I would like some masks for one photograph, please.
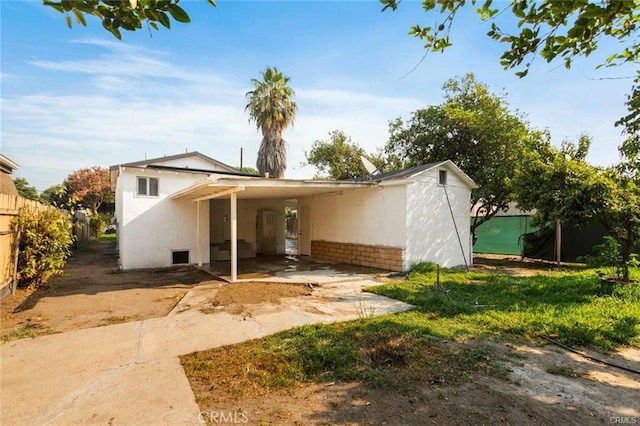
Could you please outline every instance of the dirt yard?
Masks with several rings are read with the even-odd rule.
[[[420,383],[398,390],[369,388],[360,383],[311,384],[291,392],[271,392],[265,395],[249,395],[233,401],[221,401],[213,407],[201,407],[203,419],[215,424],[221,420],[255,424],[423,425],[428,424],[610,424],[615,423],[640,424],[640,376],[591,361],[553,346],[505,345],[495,344],[498,353],[507,354],[504,361],[511,372],[509,381],[477,375],[472,382],[461,386],[448,386],[444,384]],[[50,285],[31,294],[23,291],[2,301],[2,321],[0,329],[4,340],[110,324],[167,315],[195,284],[214,284],[210,275],[189,267],[119,273],[113,242],[96,242],[75,253],[64,275],[51,280]],[[283,297],[301,297],[313,291],[304,285],[245,284],[215,285],[211,314],[222,308],[229,312],[240,312],[265,301],[276,305]],[[502,273],[525,274],[540,272],[542,266],[529,262],[515,262],[498,257],[479,260],[474,268]],[[627,349],[606,358],[640,371],[640,349]]]
[[[117,257],[114,241],[96,241],[80,248],[69,261],[64,274],[50,280],[48,286],[33,292],[18,290],[14,296],[8,296],[2,303],[0,331],[4,340],[105,325],[163,316],[169,313],[186,292],[196,284],[213,279],[210,275],[190,267],[185,267],[127,272],[120,272],[117,265]]]
[[[262,395],[252,395],[233,400],[223,400],[211,406],[201,408],[208,418],[224,416],[247,420],[249,425],[406,425],[411,426],[432,425],[494,425],[499,424],[522,425],[604,425],[616,423],[637,424],[640,420],[640,381],[636,375],[570,355],[554,346],[534,347],[526,345],[495,345],[497,354],[502,354],[504,365],[512,371],[508,381],[476,374],[471,383],[456,386],[439,383],[415,383],[402,389],[374,388],[358,383],[310,384],[292,391],[272,391]],[[632,349],[608,359],[629,366],[640,367],[640,350]]]

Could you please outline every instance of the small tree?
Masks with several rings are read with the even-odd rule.
[[[111,189],[109,171],[110,170],[96,166],[89,168],[84,168],[76,171],[67,177],[68,194],[70,201],[76,204],[81,203],[86,204],[89,208],[94,216],[97,214],[97,210],[103,202],[114,202],[114,195]]]
[[[541,225],[555,223],[557,219],[564,223],[581,224],[595,221],[601,224],[609,234],[619,245],[619,255],[618,264],[622,273],[622,280],[629,281],[629,263],[634,245],[640,244],[640,180],[622,171],[621,167],[601,168],[588,164],[585,159],[590,142],[588,138],[583,136],[577,146],[566,142],[560,150],[549,147],[546,152],[533,152],[528,155],[513,182],[517,200],[520,206],[526,209],[537,209],[536,220]]]
[[[68,189],[66,183],[61,184],[53,185],[46,189],[42,192],[40,197],[43,201],[60,208],[65,208],[70,206],[69,203]]]
[[[20,214],[11,222],[11,230],[15,233],[20,232],[18,264],[18,286],[23,287],[39,287],[51,276],[61,273],[70,253],[69,248],[72,243],[71,222],[69,216],[54,208],[39,210],[32,207],[25,207]]]

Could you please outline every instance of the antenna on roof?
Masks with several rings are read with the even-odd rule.
[[[369,174],[371,176],[372,176],[376,175],[379,171],[375,165],[365,157],[361,155],[361,161],[363,165]]]

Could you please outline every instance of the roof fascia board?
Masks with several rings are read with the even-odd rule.
[[[378,183],[378,186],[384,187],[387,186],[398,186],[407,185],[415,183],[415,180],[411,179],[405,178],[403,179],[392,180],[386,181],[382,181]]]
[[[450,159],[442,162],[434,164],[430,168],[420,171],[408,177],[411,178],[426,172],[445,166],[451,170],[472,189],[480,187],[461,169],[454,163]]]
[[[234,187],[212,194],[205,196],[199,197],[191,200],[195,202],[199,201],[203,201],[217,198],[225,196],[234,193],[242,191],[246,188],[242,185]],[[211,184],[207,186],[216,186]]]

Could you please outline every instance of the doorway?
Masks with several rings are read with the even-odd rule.
[[[299,207],[298,235],[298,250],[300,255],[310,256],[311,252],[310,217],[310,208],[307,204]]]

